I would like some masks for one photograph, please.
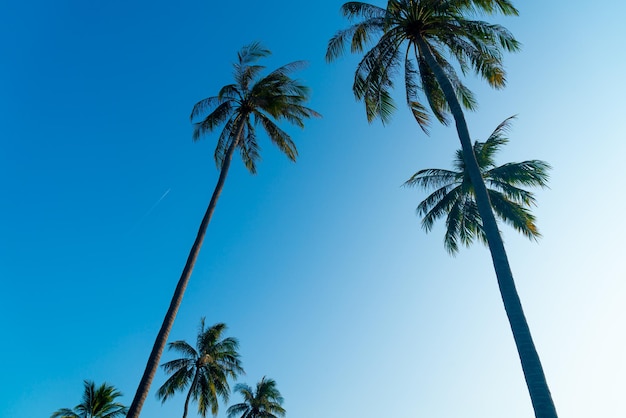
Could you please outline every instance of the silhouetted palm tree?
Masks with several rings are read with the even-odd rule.
[[[96,388],[94,382],[85,380],[83,385],[85,386],[83,395],[82,402],[72,409],[64,408],[52,413],[51,418],[111,418],[124,417],[128,408],[114,400],[123,395],[112,386],[105,383]]]
[[[187,416],[189,403],[191,399],[198,403],[198,413],[204,417],[209,410],[213,415],[217,415],[219,405],[218,397],[227,402],[230,395],[229,378],[234,379],[243,372],[239,358],[237,339],[230,337],[222,339],[222,335],[226,328],[226,324],[218,323],[205,330],[205,319],[202,318],[195,349],[185,341],[176,341],[168,344],[169,349],[176,351],[184,357],[164,363],[162,367],[170,376],[157,392],[157,396],[164,402],[176,392],[188,389],[183,412],[183,418]]]
[[[245,165],[253,174],[257,171],[255,163],[259,157],[259,150],[256,134],[256,127],[260,125],[274,144],[294,162],[297,156],[297,149],[290,136],[280,128],[275,122],[286,121],[303,128],[305,119],[319,116],[316,112],[304,106],[309,96],[308,88],[290,77],[290,73],[302,67],[304,62],[298,61],[283,66],[263,77],[259,76],[264,67],[254,63],[259,59],[268,56],[271,52],[257,43],[253,43],[241,49],[238,55],[238,61],[234,66],[235,83],[222,87],[217,96],[210,97],[197,103],[192,110],[191,119],[203,118],[194,125],[193,139],[198,140],[205,134],[223,127],[216,146],[215,158],[220,174],[208,207],[200,225],[198,232],[147,363],[145,370],[130,408],[127,418],[138,418],[155,374],[164,348],[188,283],[210,221],[225,182],[234,152],[239,149]]]
[[[347,43],[352,53],[364,52],[370,43],[374,43],[357,66],[353,87],[356,97],[364,101],[368,120],[378,117],[386,123],[395,107],[391,95],[394,75],[403,71],[407,103],[420,127],[426,131],[430,122],[428,108],[419,100],[422,92],[434,117],[447,125],[450,113],[454,120],[461,145],[467,172],[474,186],[477,208],[482,220],[504,305],[511,327],[522,365],[536,418],[556,418],[557,414],[533,340],[515,286],[508,259],[492,208],[488,193],[473,151],[472,143],[462,108],[475,109],[476,102],[471,92],[460,80],[455,65],[464,73],[473,70],[495,88],[502,88],[506,82],[501,56],[502,50],[515,51],[520,45],[505,27],[466,17],[498,12],[507,15],[518,15],[517,9],[507,0],[389,0],[385,8],[361,2],[347,2],[340,8],[346,18],[361,20],[347,29],[338,32],[329,42],[326,58],[331,61],[343,54]],[[454,59],[452,64],[447,57]]]
[[[498,126],[486,141],[474,143],[474,152],[484,180],[485,180],[494,211],[498,217],[529,238],[534,239],[541,237],[529,208],[537,203],[533,194],[522,188],[528,186],[547,187],[549,165],[545,161],[533,160],[496,166],[494,156],[501,146],[509,141],[504,135],[509,127],[512,118],[508,118]],[[426,169],[418,171],[405,184],[411,186],[419,186],[425,189],[437,188],[418,205],[417,212],[423,216],[422,225],[427,231],[431,230],[436,220],[446,216],[446,231],[444,241],[446,249],[453,254],[458,251],[459,243],[469,246],[476,237],[487,243],[480,215],[476,204],[474,188],[468,175],[461,150],[457,150],[453,164],[454,170],[434,169]]]
[[[282,405],[283,399],[280,393],[276,387],[276,383],[273,379],[269,379],[264,376],[257,384],[255,390],[245,384],[236,384],[235,391],[239,392],[244,398],[243,402],[230,406],[227,411],[228,418],[275,418],[284,417],[286,412]]]

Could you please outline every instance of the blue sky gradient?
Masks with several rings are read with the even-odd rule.
[[[240,47],[258,40],[274,52],[264,63],[270,69],[298,59],[310,62],[297,76],[312,88],[311,106],[325,117],[307,122],[305,130],[284,126],[299,146],[299,162],[291,163],[264,137],[260,137],[263,158],[254,177],[235,159],[170,338],[194,341],[201,316],[210,324],[224,321],[240,343],[246,375],[239,380],[254,385],[264,374],[276,380],[290,418],[405,417],[527,418],[533,413],[487,249],[478,244],[450,258],[443,248],[443,223],[426,235],[414,210],[425,194],[400,185],[420,168],[449,168],[459,141],[452,127],[433,126],[430,138],[421,132],[403,105],[403,90],[397,89],[398,110],[389,126],[367,123],[362,103],[356,103],[350,89],[357,56],[348,56],[329,65],[323,61],[327,40],[349,24],[339,14],[340,1],[212,3],[211,1],[29,1],[4,3],[0,8],[3,64],[0,68],[0,175],[3,196],[0,200],[0,319],[4,357],[0,393],[0,418],[41,417],[80,402],[83,378],[113,384],[123,392],[122,403],[130,404],[150,350],[218,176],[213,159],[214,135],[193,144],[188,116],[193,105],[231,82],[232,64]],[[524,44],[521,53],[505,56],[508,88],[495,92],[471,75],[467,80],[479,99],[479,111],[467,115],[472,138],[484,140],[504,118],[519,114],[498,162],[546,159],[553,167],[549,189],[536,191],[539,206],[534,209],[543,238],[535,244],[502,227],[516,282],[560,417],[626,417],[626,374],[624,224],[625,81],[623,2],[575,4],[559,0],[551,2],[518,2],[520,17],[498,19]],[[150,418],[182,415],[183,394],[162,405],[153,394],[166,377],[159,371],[141,416]]]

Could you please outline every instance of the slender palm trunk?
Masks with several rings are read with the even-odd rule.
[[[194,389],[197,384],[199,373],[199,372],[196,368],[196,373],[194,374],[194,378],[187,395],[185,401],[183,414],[182,418],[186,418],[188,413],[188,406]]]
[[[168,309],[150,355],[143,375],[132,403],[127,414],[127,418],[138,418],[150,388],[153,379],[159,364],[161,356],[181,303],[182,299],[190,278],[210,221],[225,182],[234,152],[241,136],[243,125],[241,126],[238,133],[226,152],[218,180],[208,207],[200,225],[197,235],[176,288]]]
[[[487,190],[478,165],[472,146],[471,140],[462,109],[450,81],[434,58],[428,46],[421,37],[417,37],[416,42],[427,63],[434,73],[439,84],[443,91],[455,121],[457,130],[462,147],[464,159],[470,178],[475,190],[477,206],[482,220],[506,313],[511,327],[533,406],[536,418],[557,418],[557,413],[547,383],[544,372],[529,329],[515,285],[505,249],[491,206]]]

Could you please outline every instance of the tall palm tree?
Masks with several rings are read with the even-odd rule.
[[[228,378],[234,379],[243,372],[237,349],[238,341],[231,337],[221,339],[227,325],[220,322],[205,330],[205,319],[202,317],[195,349],[185,341],[176,341],[168,344],[168,348],[182,354],[181,358],[164,363],[162,367],[170,376],[157,392],[157,396],[163,402],[170,398],[174,393],[188,389],[184,407],[183,418],[187,417],[189,401],[192,399],[198,403],[198,413],[204,417],[209,410],[213,415],[217,415],[219,405],[218,396],[226,402],[229,398],[230,390]]]
[[[114,400],[123,395],[112,386],[105,383],[96,388],[94,381],[84,380],[84,387],[85,385],[82,402],[72,409],[64,408],[52,413],[51,418],[111,418],[124,417],[128,408]]]
[[[464,73],[472,70],[496,89],[504,86],[507,78],[502,64],[502,51],[516,51],[520,46],[511,33],[502,26],[468,18],[482,14],[501,13],[505,15],[517,15],[519,11],[507,0],[389,0],[385,8],[361,2],[347,2],[340,9],[350,20],[360,20],[347,29],[340,31],[329,41],[326,57],[329,62],[343,55],[347,43],[352,53],[362,53],[371,43],[375,44],[364,55],[357,67],[353,87],[356,97],[364,101],[368,120],[379,118],[386,123],[395,107],[391,95],[394,75],[403,71],[407,103],[420,127],[426,131],[430,122],[429,108],[437,120],[447,125],[451,114],[455,122],[468,175],[474,185],[477,208],[481,217],[503,301],[516,344],[535,413],[536,418],[556,418],[557,414],[517,291],[502,239],[500,235],[487,190],[474,154],[471,139],[462,108],[475,109],[476,102],[472,93],[460,80],[455,65]],[[420,92],[427,101],[428,107],[421,102]],[[453,64],[447,57],[454,58]]]
[[[549,165],[544,161],[532,160],[496,166],[494,157],[499,148],[509,142],[505,135],[513,118],[508,118],[498,126],[485,142],[475,142],[473,147],[476,158],[487,187],[494,211],[498,218],[507,223],[530,239],[536,239],[541,236],[535,223],[535,218],[529,209],[536,204],[534,194],[520,187],[529,186],[547,187]],[[446,248],[452,255],[459,251],[459,243],[469,246],[477,238],[483,242],[487,242],[480,215],[477,209],[474,188],[468,175],[462,151],[458,149],[453,164],[455,170],[435,169],[423,169],[414,174],[404,185],[419,186],[426,189],[437,188],[418,205],[417,212],[423,216],[422,225],[427,231],[431,230],[436,220],[446,216],[446,230],[444,242]]]
[[[276,387],[276,383],[273,379],[269,379],[264,376],[257,384],[255,390],[245,384],[236,384],[235,391],[239,392],[244,398],[243,402],[230,406],[227,411],[228,418],[275,418],[284,417],[286,412],[282,406],[283,398]]]
[[[223,127],[218,139],[214,156],[220,173],[216,186],[185,265],[150,355],[143,375],[130,408],[127,418],[137,418],[147,396],[174,321],[201,247],[207,228],[224,185],[234,153],[238,149],[245,165],[251,173],[256,173],[256,162],[259,158],[259,150],[256,134],[256,127],[260,125],[272,141],[290,160],[295,161],[297,154],[296,146],[289,135],[278,126],[277,122],[286,121],[303,128],[305,119],[320,116],[316,112],[304,106],[309,96],[309,90],[297,80],[291,78],[289,74],[305,65],[302,61],[293,62],[277,69],[263,77],[259,76],[265,67],[255,64],[258,59],[268,56],[271,52],[256,42],[242,48],[238,54],[238,61],[234,65],[234,73],[235,83],[222,87],[217,95],[200,101],[194,107],[191,114],[191,122],[201,119],[194,124],[193,139],[197,140],[206,134]]]

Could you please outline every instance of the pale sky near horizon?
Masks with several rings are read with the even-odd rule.
[[[451,258],[443,247],[443,223],[426,235],[414,210],[426,193],[400,185],[420,168],[449,168],[459,143],[453,128],[434,126],[429,138],[421,132],[405,108],[398,79],[398,109],[390,125],[367,124],[362,103],[356,103],[350,90],[356,55],[326,65],[323,58],[329,37],[349,24],[338,13],[342,2],[325,0],[311,3],[276,0],[231,4],[192,0],[182,2],[31,0],[0,5],[1,56],[0,77],[0,183],[0,324],[4,357],[0,385],[0,418],[46,417],[59,408],[76,406],[81,398],[84,379],[111,383],[125,394],[119,401],[129,405],[217,177],[213,156],[215,135],[193,144],[188,117],[193,104],[231,82],[231,64],[242,46],[258,40],[274,52],[264,63],[270,69],[294,60],[309,60],[309,67],[297,74],[312,89],[311,104],[324,118],[307,122],[305,130],[284,126],[298,145],[300,159],[293,165],[261,134],[262,158],[256,177],[249,175],[238,159],[233,164],[170,339],[194,342],[200,318],[229,325],[228,335],[239,338],[245,374],[239,381],[254,385],[264,374],[276,380],[290,418],[532,417],[532,409],[487,250],[479,243]],[[497,157],[499,163],[539,158],[552,164],[550,188],[536,191],[539,205],[534,209],[543,238],[536,244],[502,227],[516,283],[561,418],[626,417],[626,269],[623,259],[625,185],[624,55],[626,5],[620,2],[573,4],[561,0],[516,2],[520,17],[498,19],[524,44],[520,53],[505,56],[508,88],[494,92],[472,76],[467,77],[481,107],[467,116],[472,138],[484,140],[502,120],[516,113],[509,144]],[[159,371],[143,411],[145,418],[181,416],[184,393],[162,405],[153,394],[166,377]],[[222,405],[218,417],[224,418],[227,405]]]

